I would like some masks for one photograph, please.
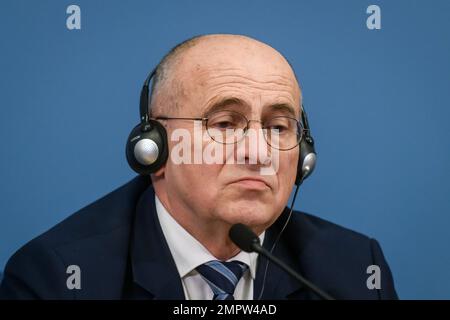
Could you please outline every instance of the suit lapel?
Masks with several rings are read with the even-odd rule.
[[[136,208],[136,213],[134,226],[134,230],[131,241],[131,260],[133,280],[139,286],[150,294],[153,299],[185,299],[180,277],[164,236],[157,217],[155,203],[153,186],[150,186],[142,195]]]

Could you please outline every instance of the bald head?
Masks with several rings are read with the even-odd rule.
[[[180,111],[187,100],[192,100],[192,92],[199,94],[207,94],[205,90],[211,80],[220,73],[225,76],[228,71],[229,76],[237,75],[264,84],[264,78],[290,87],[293,94],[293,103],[299,106],[301,101],[301,92],[294,72],[287,60],[275,49],[261,42],[246,36],[225,34],[198,36],[185,41],[175,47],[162,59],[157,68],[152,87],[151,107],[152,116],[171,115]],[[270,91],[270,84],[268,83],[267,91]]]

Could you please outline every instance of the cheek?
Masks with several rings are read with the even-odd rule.
[[[166,180],[168,183],[168,188],[184,198],[190,198],[194,200],[202,199],[205,202],[212,198],[213,202],[219,192],[218,181],[218,177],[224,164],[206,164],[203,152],[206,148],[208,144],[214,144],[204,130],[198,135],[192,127],[186,127],[182,133],[190,136],[185,139],[183,135],[182,139],[169,136],[169,158],[166,164],[165,171]],[[201,149],[195,148],[200,145]],[[201,163],[195,164],[198,160]],[[167,131],[173,133],[171,129]],[[200,138],[200,141],[194,140]]]
[[[217,180],[220,170],[220,166],[216,165],[188,164],[174,164],[172,162],[166,166],[166,174],[167,181],[171,182],[169,188],[176,190],[184,195],[193,199],[202,199],[202,201],[206,201],[211,198],[215,198],[219,190],[217,186]]]
[[[292,189],[293,185],[294,185],[297,172],[298,156],[299,156],[297,148],[291,151],[286,151],[280,154],[280,163],[279,167],[278,178],[280,189]]]

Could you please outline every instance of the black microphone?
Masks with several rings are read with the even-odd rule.
[[[245,225],[240,223],[232,226],[229,232],[229,236],[232,241],[242,250],[248,252],[256,252],[263,255],[267,259],[275,264],[285,271],[324,300],[336,300],[325,292],[320,289],[312,283],[303,277],[294,270],[288,266],[283,262],[277,258],[264,248],[261,246],[260,241],[257,235]]]

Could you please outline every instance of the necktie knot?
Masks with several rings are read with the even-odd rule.
[[[196,268],[196,269],[211,288],[214,294],[213,300],[235,300],[233,295],[237,284],[239,280],[248,267],[245,263],[238,261],[224,262],[215,260],[204,263]]]

